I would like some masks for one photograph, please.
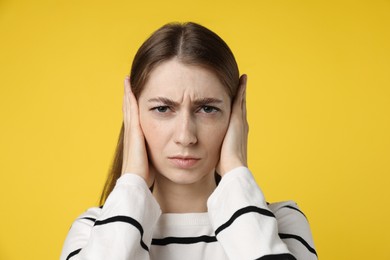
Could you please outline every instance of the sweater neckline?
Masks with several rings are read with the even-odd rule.
[[[206,226],[210,225],[210,223],[209,216],[207,212],[202,212],[200,213],[163,213],[160,217],[157,223],[158,226],[187,226],[191,225],[200,226]]]

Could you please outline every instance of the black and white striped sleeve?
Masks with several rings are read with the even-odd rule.
[[[149,249],[151,242],[154,227],[161,213],[160,207],[148,188],[144,180],[137,175],[126,173],[118,179],[115,187],[107,199],[102,208],[92,208],[75,220],[66,238],[61,255],[60,259],[63,260],[91,259],[95,260],[104,259],[149,259]]]
[[[305,215],[299,208],[297,204],[293,201],[285,201],[287,202],[274,203],[268,206],[274,213],[277,219],[278,223],[279,236],[284,242],[288,247],[292,254],[298,259],[303,259],[314,260],[318,259],[313,240],[309,224],[307,219]]]
[[[262,192],[256,183],[249,169],[245,167],[238,167],[227,173],[223,177],[217,188],[208,199],[208,208],[210,219],[216,234],[217,239],[221,244],[229,259],[278,259],[282,260],[297,259],[314,259],[305,257],[313,254],[305,249],[294,244],[286,244],[279,235],[278,225],[280,225],[279,221],[286,221],[286,225],[292,225],[290,231],[302,228],[302,225],[307,225],[307,222],[298,224],[290,220],[284,219],[278,220],[274,213],[268,207]]]

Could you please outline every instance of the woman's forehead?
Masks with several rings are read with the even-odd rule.
[[[228,96],[227,89],[220,81],[216,74],[212,71],[204,67],[185,64],[176,59],[172,59],[162,63],[152,70],[142,90],[141,96],[159,96],[163,95],[176,96],[178,98],[183,95],[198,99],[208,97],[225,99]]]

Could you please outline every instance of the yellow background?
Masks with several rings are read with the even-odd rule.
[[[122,120],[122,83],[137,49],[150,33],[167,22],[189,20],[201,23],[218,33],[231,47],[238,61],[241,73],[248,73],[248,108],[250,128],[249,165],[270,202],[294,199],[309,218],[315,243],[320,259],[390,259],[389,242],[390,106],[390,1],[293,1],[289,0],[271,1],[115,1],[13,1],[1,0],[0,5],[0,186],[0,259],[58,259],[65,238],[72,221],[89,207],[96,205],[113,155]]]

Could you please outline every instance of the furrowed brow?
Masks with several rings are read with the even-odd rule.
[[[163,97],[158,97],[154,98],[148,99],[148,102],[154,102],[163,103],[165,105],[170,106],[174,106],[172,107],[178,106],[178,103],[170,99]]]
[[[220,99],[214,98],[200,98],[202,99],[198,99],[194,101],[194,104],[198,106],[200,105],[215,104],[223,103],[224,102]]]

